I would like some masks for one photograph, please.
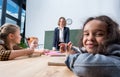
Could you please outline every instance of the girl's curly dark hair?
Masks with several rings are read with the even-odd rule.
[[[100,53],[105,54],[108,46],[112,44],[120,44],[120,34],[119,25],[113,20],[109,17],[105,15],[100,15],[102,16],[95,17],[91,17],[87,19],[83,26],[82,32],[82,34],[85,26],[89,21],[96,20],[102,21],[102,22],[107,24],[104,26],[107,26],[107,39],[100,45],[95,49],[94,48],[95,52],[94,50],[95,53]],[[83,42],[82,44],[83,37],[83,33],[82,35],[79,43],[80,45],[78,46],[83,47]]]

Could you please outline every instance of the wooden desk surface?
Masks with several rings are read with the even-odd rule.
[[[48,61],[50,61],[54,59],[54,60],[63,59],[63,57],[57,57],[43,56],[39,56],[41,57],[36,57],[26,58],[14,60],[6,61],[0,61],[0,77],[77,77],[65,66],[48,66]]]

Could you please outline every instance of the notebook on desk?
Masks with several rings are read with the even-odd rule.
[[[54,57],[58,57],[56,56],[61,57],[59,56],[63,57],[61,56],[65,57],[65,54],[58,51],[51,51],[47,53],[44,54],[47,55]]]
[[[50,57],[50,60],[48,62],[48,66],[66,66],[65,61],[66,57],[64,56],[65,57],[57,56],[53,56],[55,57]]]

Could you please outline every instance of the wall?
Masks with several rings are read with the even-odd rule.
[[[120,4],[120,0],[34,0],[27,0],[26,20],[26,37],[31,36],[37,36],[39,39],[39,45],[40,43],[41,47],[44,47],[45,31],[53,30],[51,31],[53,31],[56,26],[57,28],[57,24],[59,17],[64,16],[66,18],[70,18],[74,21],[73,22],[71,25],[67,25],[71,30],[74,29],[81,29],[84,22],[87,18],[91,16],[102,15],[107,15],[111,17],[118,22],[119,20],[120,22],[120,8],[119,10]]]

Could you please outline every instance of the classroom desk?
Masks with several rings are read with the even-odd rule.
[[[55,61],[55,59],[57,60],[63,58],[61,57],[52,57],[44,55],[43,56],[26,58],[24,57],[23,59],[23,56],[21,60],[21,58],[19,58],[15,60],[4,61],[0,61],[0,77],[77,77],[65,66],[48,66],[48,61],[50,61],[54,59]]]

